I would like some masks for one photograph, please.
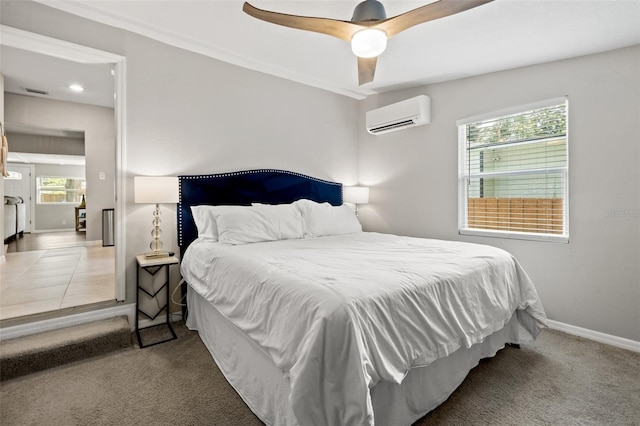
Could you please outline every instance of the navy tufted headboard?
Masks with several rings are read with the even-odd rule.
[[[259,169],[207,175],[193,175],[179,176],[179,185],[180,199],[177,210],[178,220],[178,243],[182,255],[191,242],[197,238],[197,230],[190,209],[191,205],[249,205],[253,203],[264,203],[269,204],[290,203],[300,199],[308,199],[318,202],[328,202],[333,205],[342,205],[342,184],[324,180],[289,171],[270,169]]]

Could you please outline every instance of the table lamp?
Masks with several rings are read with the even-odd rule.
[[[357,186],[351,186],[347,187],[343,187],[343,202],[355,204],[355,211],[357,216],[358,208],[358,204],[365,204],[369,202],[369,187]]]
[[[142,203],[155,204],[154,217],[152,222],[153,228],[151,232],[153,239],[150,244],[151,252],[145,253],[146,258],[161,257],[165,257],[170,255],[167,251],[162,251],[163,244],[160,238],[162,233],[160,226],[161,220],[161,214],[159,204],[164,203],[178,203],[179,199],[179,185],[177,177],[154,177],[138,176],[134,178],[134,185],[135,203]]]

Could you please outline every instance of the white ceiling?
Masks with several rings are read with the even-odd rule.
[[[36,0],[52,7],[157,39],[166,43],[200,53],[245,67],[336,92],[359,99],[373,93],[439,82],[506,69],[595,53],[640,43],[640,0],[498,0],[465,12],[410,28],[390,40],[386,51],[380,56],[374,82],[358,87],[356,59],[351,52],[349,44],[330,36],[278,26],[255,19],[242,12],[243,1],[193,0],[82,1],[74,0]],[[271,1],[253,0],[252,4],[259,8],[286,13],[349,20],[358,1],[317,1],[305,0]],[[386,0],[384,4],[389,18],[430,2]]]
[[[113,66],[109,64],[83,64],[3,45],[0,48],[0,69],[5,79],[5,92],[72,102],[103,106],[112,108],[114,104],[114,78],[111,72]],[[85,90],[79,94],[69,89],[70,84],[81,84]],[[47,95],[35,94],[25,89],[33,89],[47,92]]]

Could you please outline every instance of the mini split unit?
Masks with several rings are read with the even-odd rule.
[[[373,110],[366,113],[366,129],[370,134],[377,135],[426,124],[430,122],[430,98],[424,94],[419,96]]]

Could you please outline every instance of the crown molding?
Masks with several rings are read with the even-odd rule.
[[[6,46],[30,51],[36,53],[71,61],[86,64],[96,64],[115,63],[122,60],[123,56],[64,41],[3,25],[0,25],[0,44]]]
[[[361,100],[376,92],[366,89],[362,89],[357,91],[346,89],[312,77],[246,57],[185,36],[138,20],[112,13],[100,8],[94,3],[75,0],[61,0],[53,2],[49,0],[35,0],[35,1],[63,11],[72,14],[107,25],[126,30],[167,44],[176,47],[206,56],[241,67],[271,75],[356,99]]]

